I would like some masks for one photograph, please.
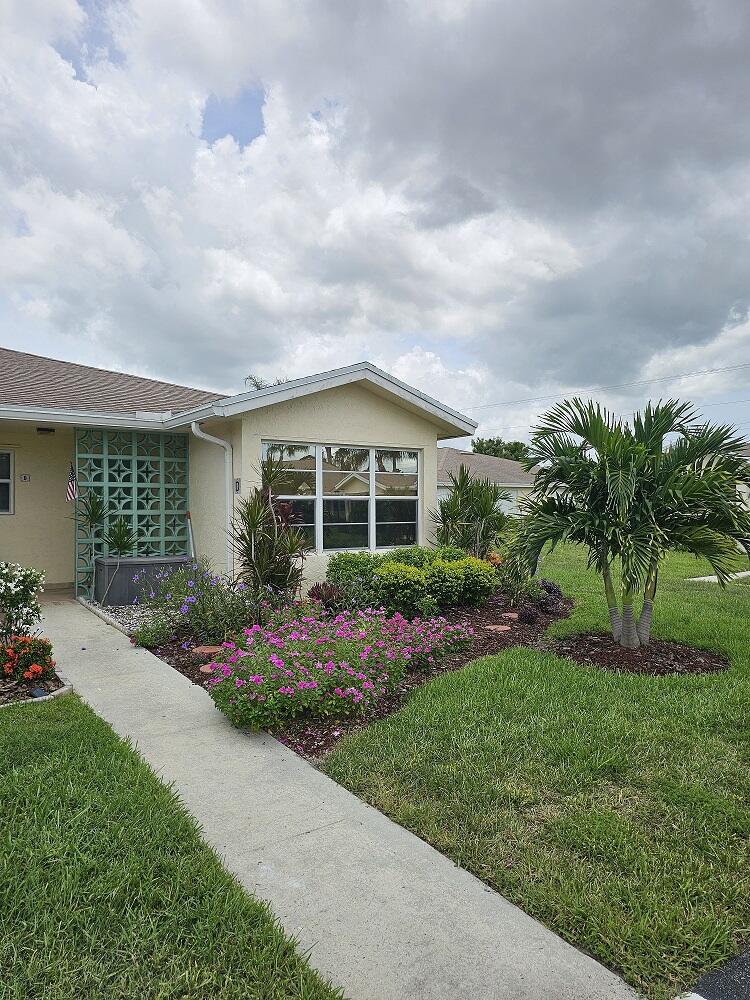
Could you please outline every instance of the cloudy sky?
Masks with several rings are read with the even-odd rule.
[[[0,0],[0,343],[5,346],[222,390],[241,390],[246,374],[293,377],[368,359],[480,420],[480,433],[527,437],[530,421],[559,394],[608,385],[598,396],[622,413],[650,398],[675,394],[699,401],[710,418],[735,421],[750,436],[750,6],[739,0],[259,0]]]

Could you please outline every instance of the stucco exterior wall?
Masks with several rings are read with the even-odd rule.
[[[359,385],[353,384],[327,390],[246,413],[242,418],[242,493],[246,494],[259,483],[262,444],[263,440],[364,446],[419,450],[420,461],[419,542],[428,545],[434,538],[426,511],[435,506],[437,495],[437,427],[427,420]],[[306,560],[305,571],[306,586],[324,577],[328,556],[323,553],[311,553]]]
[[[222,572],[226,569],[226,542],[225,521],[224,450],[221,446],[202,440],[191,434],[189,461],[189,504],[197,557],[208,558],[215,569]],[[242,478],[242,430],[241,421],[212,420],[200,425],[204,431],[231,443],[233,450],[233,478]]]
[[[72,584],[74,576],[74,523],[71,517],[73,506],[65,501],[70,462],[74,459],[75,446],[73,428],[57,427],[54,434],[39,435],[34,426],[10,422],[0,422],[0,448],[10,448],[14,454],[14,477],[15,513],[0,515],[0,559],[34,567],[46,573],[46,587]],[[21,481],[21,475],[30,476],[30,481]]]

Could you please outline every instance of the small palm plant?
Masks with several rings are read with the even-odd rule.
[[[280,461],[268,458],[261,465],[262,485],[238,503],[232,525],[231,537],[240,565],[240,577],[257,593],[266,593],[292,597],[301,587],[304,557],[309,548],[302,531],[297,525],[291,503],[279,500],[275,495],[276,486],[284,476],[284,467]]]
[[[740,494],[740,486],[750,484],[750,465],[743,453],[748,443],[730,426],[715,426],[699,422],[692,405],[673,400],[648,406],[628,424],[594,403],[576,398],[556,405],[541,420],[533,435],[528,466],[537,465],[535,485],[517,541],[529,566],[534,565],[545,545],[567,541],[584,545],[589,550],[589,565],[601,573],[614,638],[626,649],[648,645],[660,564],[668,550],[679,549],[708,559],[722,587],[728,582],[742,548],[750,555],[750,513]],[[619,564],[621,585],[619,598],[612,573]],[[634,604],[639,595],[643,603],[636,620]]]
[[[457,475],[449,474],[451,489],[450,495],[440,501],[436,510],[428,512],[436,526],[436,537],[439,544],[458,546],[466,552],[479,558],[485,558],[490,550],[496,545],[508,523],[508,515],[502,510],[502,504],[510,500],[509,494],[493,482],[473,478],[466,467],[461,465]]]
[[[126,556],[132,554],[137,544],[137,536],[131,526],[123,517],[119,517],[111,523],[104,537],[109,554],[117,556]]]
[[[89,559],[92,568],[97,552],[97,543],[103,527],[111,512],[102,495],[94,489],[89,489],[76,500],[73,518],[78,526],[82,528],[89,541],[90,552]],[[93,589],[93,568],[87,573],[84,585],[91,596]]]

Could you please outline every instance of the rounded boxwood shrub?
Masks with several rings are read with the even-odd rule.
[[[448,607],[464,603],[463,597],[465,582],[463,567],[463,560],[459,561],[448,562],[441,559],[433,562],[425,571],[426,581],[426,591],[437,603],[441,607]]]
[[[374,572],[374,582],[379,602],[386,610],[399,612],[406,615],[411,615],[417,611],[420,603],[427,593],[425,571],[416,567],[394,562],[384,562]]]
[[[424,568],[432,563],[436,557],[436,550],[417,545],[398,548],[381,556],[383,562],[394,562],[419,568]]]
[[[472,556],[468,556],[459,562],[451,565],[461,566],[463,577],[463,603],[477,605],[484,603],[498,588],[498,584],[496,572],[493,566],[484,560]]]

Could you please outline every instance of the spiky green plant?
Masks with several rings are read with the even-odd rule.
[[[104,535],[104,540],[110,555],[121,556],[131,555],[137,546],[137,536],[131,525],[121,516],[112,522]]]
[[[500,487],[486,479],[474,479],[465,466],[461,465],[457,475],[449,474],[451,489],[450,495],[440,500],[436,509],[428,512],[436,527],[436,537],[439,544],[458,546],[466,552],[479,558],[485,558],[487,554],[497,543],[508,522],[508,516],[502,509],[502,504],[510,500],[509,494]]]
[[[236,507],[231,530],[232,543],[240,565],[240,577],[257,592],[292,596],[299,591],[302,579],[304,557],[309,548],[302,531],[297,527],[291,504],[278,499],[274,494],[275,488],[285,473],[281,462],[268,458],[261,465],[262,485],[246,497],[240,499]]]
[[[525,519],[517,541],[530,565],[534,565],[545,545],[568,541],[588,547],[590,564],[601,574],[614,638],[626,649],[648,645],[660,563],[670,549],[681,549],[706,558],[724,587],[737,563],[738,549],[750,553],[750,514],[738,487],[750,483],[750,467],[744,454],[748,444],[731,426],[700,423],[692,405],[674,400],[649,405],[628,424],[594,402],[575,398],[556,405],[542,418],[533,435],[528,466],[537,466],[534,492],[527,502]],[[612,572],[616,565],[620,568],[621,588],[619,596]],[[642,606],[637,619],[633,605],[640,595]]]

